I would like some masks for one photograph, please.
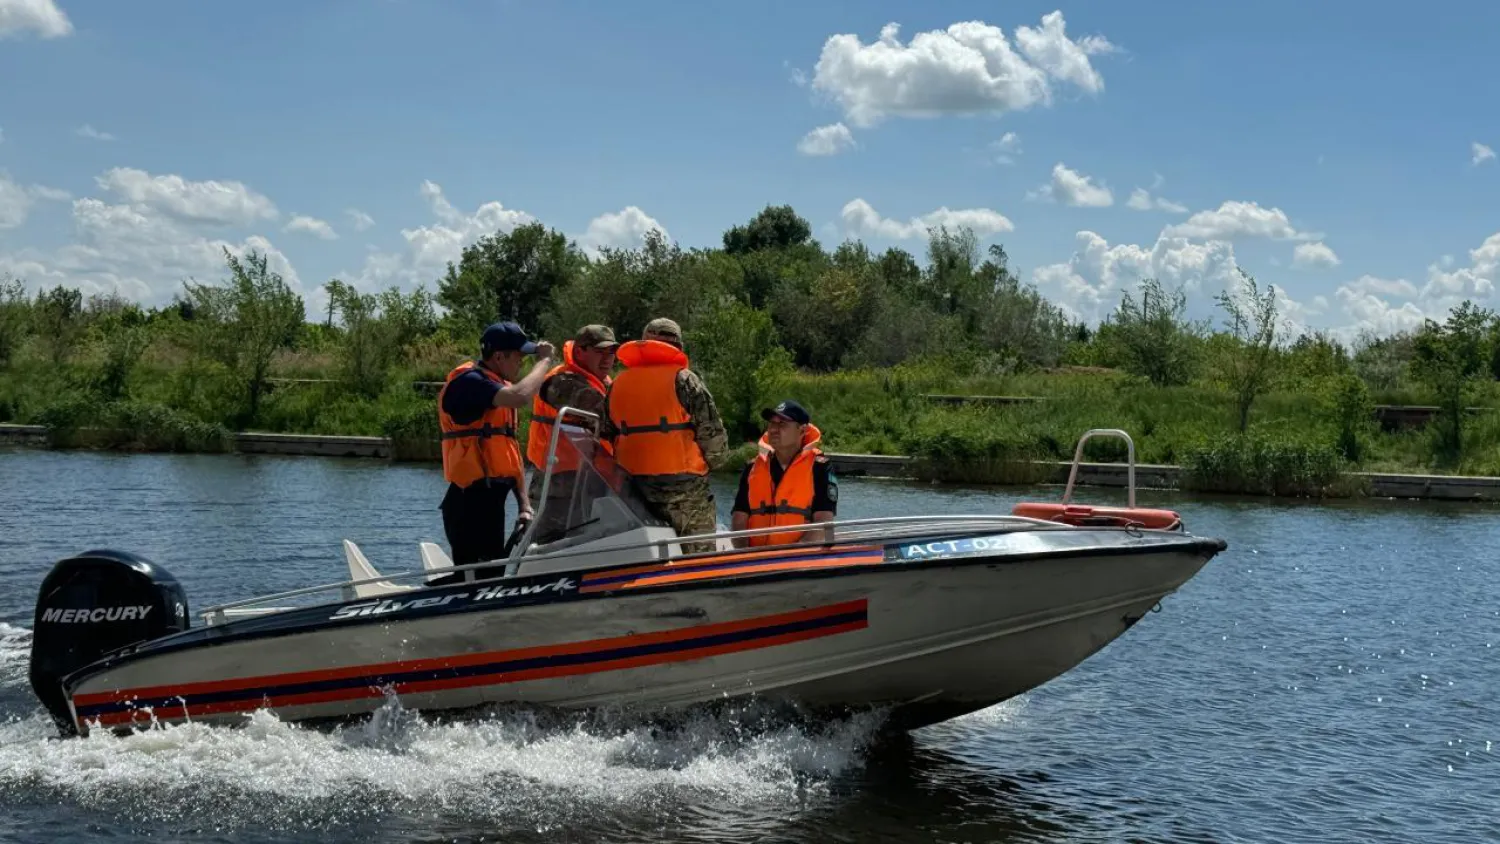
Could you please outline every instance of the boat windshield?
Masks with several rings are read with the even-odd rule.
[[[541,500],[533,501],[535,521],[529,537],[524,537],[513,550],[513,556],[549,553],[650,527],[669,524],[651,513],[636,489],[630,475],[617,465],[609,448],[600,443],[592,431],[576,425],[560,423],[555,426],[555,453],[545,483],[547,488]]]

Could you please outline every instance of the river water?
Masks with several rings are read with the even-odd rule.
[[[182,580],[195,607],[257,593],[343,579],[341,538],[354,539],[379,569],[412,569],[420,540],[442,541],[438,468],[368,460],[77,453],[0,449],[0,841],[232,841],[407,842],[736,841],[794,842],[1185,841],[1498,841],[1500,825],[1500,509],[1390,501],[1324,505],[1141,493],[1142,504],[1176,507],[1192,532],[1225,538],[1231,547],[1134,629],[1067,675],[1016,699],[888,745],[871,745],[871,724],[856,718],[817,727],[789,725],[757,711],[691,715],[664,727],[593,717],[559,723],[515,712],[470,725],[431,725],[393,705],[368,723],[320,733],[262,718],[243,729],[188,726],[129,736],[56,741],[25,679],[35,589],[53,561],[93,546],[118,547],[146,554]],[[1021,497],[1057,497],[1060,490],[964,489],[845,479],[840,504],[843,516],[1007,511]],[[1085,489],[1083,498],[1117,501],[1119,496]]]

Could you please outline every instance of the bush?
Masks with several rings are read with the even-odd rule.
[[[912,459],[911,473],[920,479],[965,483],[1028,484],[1042,482],[1056,473],[1053,467],[1040,461],[1047,456],[1033,433],[1000,423],[992,412],[981,410],[934,411],[922,417],[903,439],[901,444]]]
[[[1337,437],[1337,445],[1342,457],[1351,463],[1359,463],[1365,454],[1366,444],[1373,434],[1374,424],[1372,420],[1373,405],[1367,388],[1362,380],[1355,375],[1348,373],[1332,380],[1330,410]]]
[[[399,460],[432,460],[441,458],[440,429],[435,400],[392,406],[381,419],[381,433],[391,441],[391,453],[393,458]]]
[[[1253,431],[1246,434],[1223,435],[1186,448],[1184,453],[1182,487],[1187,490],[1304,497],[1327,497],[1352,494],[1354,490],[1345,475],[1346,461],[1333,446],[1321,442],[1272,437]]]
[[[95,397],[85,393],[74,393],[66,396],[36,414],[33,421],[49,428],[53,445],[61,447],[117,448],[152,451],[225,452],[233,448],[233,434],[222,425],[206,422],[161,404],[138,401],[100,403]]]

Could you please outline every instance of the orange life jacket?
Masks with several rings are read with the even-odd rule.
[[[585,378],[592,388],[602,396],[607,392],[611,379],[601,380],[575,363],[573,356],[574,342],[570,340],[563,345],[563,362],[553,367],[548,373],[532,402],[531,419],[528,427],[527,458],[532,466],[544,471],[552,431],[557,423],[558,408],[544,401],[542,396],[550,379],[563,372],[569,372]],[[579,456],[576,449],[567,446],[565,441],[558,446],[555,472],[571,472],[577,470]]]
[[[476,368],[491,380],[503,386],[508,384],[500,376],[467,360],[449,372],[437,398],[438,403],[444,478],[463,489],[482,479],[513,478],[520,489],[524,477],[516,435],[517,420],[515,409],[506,407],[491,407],[475,423],[459,425],[442,409],[445,392],[456,377]]]
[[[702,476],[708,474],[708,467],[695,437],[695,429],[690,416],[676,396],[677,374],[688,366],[688,358],[681,349],[660,340],[629,341],[618,348],[617,359],[627,368],[615,378],[609,390],[608,409],[610,418],[618,433],[614,443],[616,463],[625,471],[635,476]]]
[[[763,436],[760,442],[760,451],[749,473],[747,496],[750,509],[747,527],[751,529],[784,526],[806,525],[812,522],[814,496],[814,464],[821,451],[818,447],[822,434],[816,426],[809,424],[804,428],[802,449],[783,472],[780,483],[773,484],[769,462],[776,458],[767,438]],[[747,537],[751,547],[794,543],[801,539],[803,531],[791,531]]]

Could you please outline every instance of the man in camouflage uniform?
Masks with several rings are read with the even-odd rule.
[[[564,364],[546,378],[537,394],[538,404],[533,407],[533,419],[542,407],[553,416],[565,406],[596,414],[602,419],[605,411],[603,385],[606,389],[615,366],[615,352],[619,344],[612,329],[603,325],[588,325],[580,329],[571,343],[564,350]],[[527,463],[531,471],[529,498],[540,515],[536,537],[537,541],[545,542],[567,527],[569,506],[579,475],[572,471],[555,471],[548,486],[546,507],[542,506],[541,489],[545,475],[545,441],[557,429],[554,425],[542,429],[534,425],[529,436],[538,438],[537,448],[528,448]],[[584,416],[561,419],[563,423],[592,428],[595,421]],[[558,444],[558,454],[562,455],[569,445],[566,439]],[[586,514],[573,513],[573,519],[586,518]],[[567,365],[581,369],[584,373],[570,370]]]
[[[648,505],[670,523],[679,536],[715,533],[717,523],[716,502],[707,476],[678,477],[659,477],[637,474],[632,477],[636,487]],[[686,367],[676,374],[675,391],[677,399],[690,418],[695,440],[706,464],[712,469],[719,467],[728,456],[728,436],[711,394],[699,375]],[[655,340],[682,348],[681,329],[674,320],[659,317],[648,323],[642,335],[642,340]],[[619,433],[609,413],[609,401],[614,392],[613,386],[605,398],[605,411],[601,431],[601,439],[612,442]],[[715,550],[712,543],[685,543],[684,552],[695,553]]]

